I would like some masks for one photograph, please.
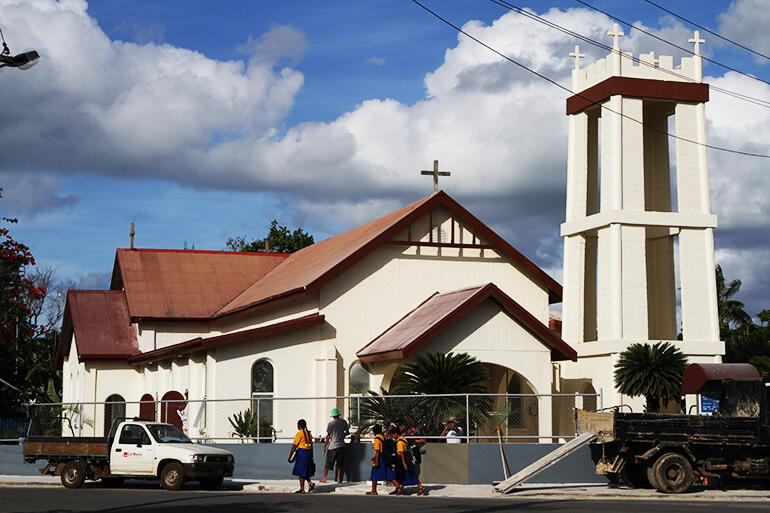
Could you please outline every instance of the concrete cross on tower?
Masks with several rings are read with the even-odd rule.
[[[135,237],[134,222],[130,223],[130,234],[129,232],[130,238],[130,249],[132,250],[136,249],[134,247],[134,235]]]
[[[432,171],[424,170],[421,171],[421,175],[433,175],[433,185],[434,193],[438,191],[438,176],[449,176],[452,174],[447,171],[439,171],[438,160],[434,160],[434,165]]]
[[[575,64],[574,69],[579,71],[580,67],[580,59],[585,57],[585,54],[581,54],[579,51],[579,45],[575,45],[574,52],[570,53],[569,56],[574,58],[575,60]]]
[[[619,23],[614,23],[612,31],[608,32],[609,36],[613,37],[613,50],[619,50],[619,38],[625,35],[620,29]]]
[[[694,37],[688,40],[689,43],[694,43],[694,55],[699,56],[700,56],[700,45],[701,43],[705,43],[705,40],[700,38],[699,31],[695,30],[697,31],[694,31]]]

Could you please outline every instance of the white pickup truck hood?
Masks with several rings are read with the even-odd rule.
[[[165,448],[175,450],[188,452],[191,454],[216,455],[233,455],[230,451],[202,444],[182,443],[163,443],[158,445],[161,450]]]

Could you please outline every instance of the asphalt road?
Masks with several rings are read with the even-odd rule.
[[[100,488],[85,488],[78,490],[48,487],[0,487],[0,513],[29,512],[66,512],[77,511],[130,512],[149,512],[160,511],[172,513],[222,512],[229,513],[256,512],[308,512],[319,513],[374,512],[378,513],[391,511],[403,513],[420,512],[458,513],[463,512],[491,513],[509,511],[519,511],[529,513],[564,512],[587,513],[618,512],[629,513],[654,511],[664,509],[666,513],[711,511],[730,512],[769,511],[770,506],[756,502],[703,502],[631,500],[618,501],[604,500],[528,500],[507,498],[489,499],[471,499],[436,497],[399,497],[379,496],[375,497],[325,494],[296,495],[288,494],[246,493],[239,491],[208,492],[193,490],[175,492],[153,489],[134,489],[108,490]]]

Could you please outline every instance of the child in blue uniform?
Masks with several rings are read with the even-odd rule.
[[[397,454],[395,468],[395,477],[399,487],[391,494],[400,495],[403,491],[404,486],[418,485],[418,495],[425,495],[425,489],[418,479],[410,456],[407,456],[408,446],[407,440],[401,434],[399,427],[393,427],[390,432],[392,438],[396,439],[396,448]]]
[[[372,483],[372,487],[371,491],[366,492],[366,495],[378,495],[377,490],[377,481],[390,481],[395,485],[397,490],[401,488],[395,480],[395,476],[393,471],[390,466],[386,465],[384,461],[383,453],[385,438],[382,433],[382,429],[380,425],[376,425],[372,428],[375,435],[373,445],[374,451],[374,455],[371,459],[373,465],[371,470],[370,479]]]
[[[300,419],[297,425],[299,431],[295,436],[289,455],[289,462],[291,462],[295,452],[297,453],[295,462],[292,474],[299,477],[300,489],[294,493],[305,493],[304,486],[306,480],[308,484],[308,492],[312,491],[315,485],[310,479],[314,473],[313,464],[312,439],[312,435],[307,429],[306,420]]]

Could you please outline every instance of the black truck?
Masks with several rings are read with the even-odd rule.
[[[749,479],[770,479],[770,414],[768,410],[767,389],[763,381],[736,381],[726,380],[722,382],[719,410],[715,415],[699,415],[628,413],[617,411],[589,412],[578,410],[575,415],[578,434],[593,433],[598,437],[591,445],[591,453],[598,474],[606,474],[612,480],[621,479],[636,487],[653,487],[664,493],[683,493],[697,482],[706,483],[721,483],[726,478]]]

